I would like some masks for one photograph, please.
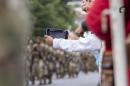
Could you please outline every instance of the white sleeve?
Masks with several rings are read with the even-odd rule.
[[[69,51],[81,51],[79,52],[84,51],[95,50],[99,49],[101,45],[99,41],[92,37],[88,37],[86,38],[81,38],[78,40],[73,40],[59,39],[54,39],[53,42],[53,48],[64,49],[62,50]]]
[[[75,47],[74,44],[75,46],[78,42],[78,40],[73,40],[59,39],[54,39],[53,42],[53,48],[64,49],[62,50],[69,51],[76,51],[72,48]]]

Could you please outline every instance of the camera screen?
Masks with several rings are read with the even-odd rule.
[[[48,28],[50,29],[46,29],[46,34],[53,37],[54,38],[62,38],[67,39],[68,37],[68,31],[57,29],[52,29]]]

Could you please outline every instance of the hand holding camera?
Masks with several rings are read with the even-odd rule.
[[[62,38],[67,39],[68,37],[68,31],[62,30],[58,30],[60,29],[56,30],[58,29],[48,28],[46,30],[46,35],[44,36],[45,38],[45,42],[50,46],[54,45],[53,44],[53,39],[56,38]]]

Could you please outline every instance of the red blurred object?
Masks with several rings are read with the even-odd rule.
[[[104,40],[105,40],[106,44],[107,51],[111,51],[111,46],[110,31],[110,25],[108,25],[108,32],[104,33],[102,33],[101,26],[101,18],[102,12],[104,9],[108,9],[109,7],[109,0],[95,0],[95,3],[94,1],[93,5],[89,11],[86,17],[86,23],[88,27],[89,27],[91,31],[95,33],[98,37]]]
[[[109,7],[109,0],[95,0],[95,3],[94,1],[93,5],[89,11],[86,17],[86,23],[90,30],[95,33],[98,37],[104,40],[105,40],[106,44],[106,49],[107,51],[111,51],[112,50],[111,43],[111,38],[110,34],[111,36],[110,29],[110,22],[109,22],[110,20],[108,19],[108,29],[107,27],[108,31],[105,33],[103,33],[101,29],[101,16],[104,9],[108,9]],[[125,13],[126,11],[125,16],[125,27],[126,37],[130,32],[130,9],[129,0],[124,0],[125,2],[125,6],[126,10]]]

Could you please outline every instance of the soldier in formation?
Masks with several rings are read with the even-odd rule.
[[[95,63],[95,59],[94,57],[90,55],[86,55],[85,53],[73,52],[68,52],[56,49],[54,49],[46,44],[45,44],[43,39],[41,38],[36,38],[36,41],[34,41],[30,40],[27,47],[26,67],[26,72],[27,82],[31,81],[32,84],[35,84],[35,81],[38,80],[40,85],[45,84],[50,84],[52,83],[52,79],[53,75],[56,75],[57,78],[64,78],[66,76],[70,77],[68,78],[73,78],[78,76],[79,72],[83,70],[89,71],[89,70],[91,71],[97,68],[95,68],[96,67],[91,65],[96,65]],[[80,64],[84,62],[84,64]],[[88,64],[87,65],[87,66],[84,65]],[[93,67],[95,67],[94,68],[90,68]]]

